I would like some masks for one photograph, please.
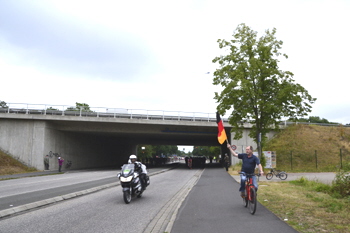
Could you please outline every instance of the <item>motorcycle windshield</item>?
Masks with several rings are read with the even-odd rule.
[[[121,175],[125,177],[129,176],[134,173],[134,164],[125,164],[122,166]]]

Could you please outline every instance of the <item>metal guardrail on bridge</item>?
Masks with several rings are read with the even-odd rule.
[[[138,109],[111,108],[103,107],[89,107],[88,109],[84,109],[84,106],[77,110],[76,106],[62,105],[34,104],[20,103],[7,103],[7,108],[0,108],[0,113],[17,114],[47,115],[73,116],[84,117],[96,117],[119,118],[136,119],[159,120],[170,120],[187,121],[216,122],[216,113],[187,112],[177,111],[152,110]],[[227,119],[223,119],[223,121],[227,121]]]
[[[66,116],[93,117],[102,117],[136,119],[159,120],[171,120],[186,121],[209,122],[216,122],[216,113],[189,112],[177,111],[154,110],[136,109],[115,108],[99,107],[89,107],[88,111],[84,110],[84,107],[76,110],[76,106],[62,105],[37,104],[17,103],[6,103],[7,107],[2,109],[0,106],[0,113],[25,114],[57,115]],[[284,120],[279,124],[286,126],[296,124],[318,125],[327,126],[336,126],[341,125],[345,127],[350,127],[350,125],[334,124],[299,122],[291,122]],[[228,122],[228,118],[222,118],[223,122]]]

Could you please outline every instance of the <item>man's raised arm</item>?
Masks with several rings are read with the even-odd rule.
[[[230,151],[233,156],[238,157],[238,154],[234,151],[229,143],[227,143],[227,147]]]

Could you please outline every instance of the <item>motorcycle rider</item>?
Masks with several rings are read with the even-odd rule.
[[[134,164],[135,168],[134,168],[136,172],[138,172],[140,178],[142,190],[145,190],[146,188],[146,177],[147,173],[146,166],[140,162],[137,161],[137,156],[135,155],[131,155],[130,154],[128,163],[133,164]]]

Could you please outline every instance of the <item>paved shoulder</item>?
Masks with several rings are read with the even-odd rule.
[[[199,233],[208,233],[217,232],[224,233],[239,232],[243,233],[260,232],[273,232],[296,233],[297,231],[282,221],[260,204],[258,204],[255,215],[251,215],[248,210],[243,206],[243,202],[239,194],[239,184],[222,168],[206,168],[196,185],[192,189],[180,208],[172,229],[170,233],[180,233],[184,232]]]

